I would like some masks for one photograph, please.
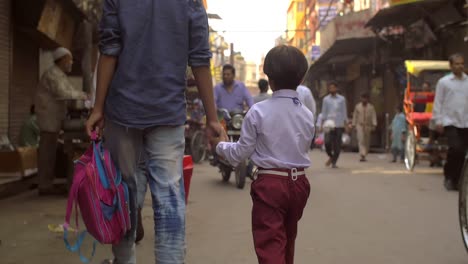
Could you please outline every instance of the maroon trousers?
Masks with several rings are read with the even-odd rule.
[[[252,218],[252,228],[255,248],[259,264],[294,264],[294,255],[295,241],[297,234],[297,228],[298,222],[301,218],[310,193],[310,186],[306,176],[300,176],[295,180],[291,177],[272,175],[259,175],[257,179],[252,183],[251,190],[251,196],[253,201]]]

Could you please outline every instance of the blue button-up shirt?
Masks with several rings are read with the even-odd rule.
[[[215,91],[214,97],[215,95],[216,104],[218,108],[223,108],[229,111],[240,110],[244,110],[244,101],[250,109],[254,103],[253,99],[245,85],[241,82],[237,81],[234,81],[232,92],[228,92],[223,82],[215,86],[214,93]]]
[[[343,128],[348,120],[347,114],[346,99],[342,96],[338,94],[334,96],[330,95],[325,96],[322,103],[322,121],[331,120],[335,121],[335,126],[339,128]]]
[[[186,118],[185,106],[186,66],[209,66],[211,56],[208,39],[209,35],[207,17],[206,12],[200,0],[169,1],[165,0],[104,0],[103,9],[103,16],[99,27],[100,37],[100,50],[102,54],[118,57],[118,65],[107,95],[105,109],[106,118],[125,126],[131,127],[142,128],[160,125],[183,125]]]
[[[234,167],[250,156],[255,165],[264,168],[306,168],[310,166],[310,160],[308,155],[308,151],[312,141],[313,136],[315,132],[313,113],[297,99],[298,93],[292,90],[279,90],[274,92],[272,98],[255,104],[248,112],[242,124],[241,135],[238,142],[222,142],[217,145],[216,152],[228,160]],[[296,98],[296,103],[292,98]]]

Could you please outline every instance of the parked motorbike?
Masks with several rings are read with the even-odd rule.
[[[218,167],[221,173],[223,182],[228,182],[230,178],[233,171],[235,175],[236,186],[240,189],[243,189],[245,185],[246,177],[250,177],[251,173],[248,172],[252,170],[251,164],[249,160],[245,160],[241,162],[238,166],[234,167],[221,157],[216,155],[215,155],[213,159],[212,165]],[[241,129],[245,114],[245,111],[234,111],[230,112],[225,109],[219,109],[218,114],[225,129],[230,142],[236,142],[239,140],[241,133]]]

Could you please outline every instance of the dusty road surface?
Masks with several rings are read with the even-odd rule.
[[[324,167],[325,155],[315,149],[311,154],[314,164],[308,171],[312,189],[311,196],[300,225],[296,248],[296,264],[318,263],[323,264],[364,264],[368,263],[389,264],[462,264],[468,262],[468,257],[463,247],[459,232],[457,210],[457,193],[443,190],[441,169],[430,169],[425,163],[419,164],[413,174],[407,173],[401,164],[390,164],[384,155],[371,155],[367,163],[358,163],[358,155],[354,153],[343,153],[337,170]],[[256,263],[251,235],[250,218],[251,203],[249,195],[250,185],[243,190],[236,189],[233,183],[223,184],[216,169],[206,163],[195,166],[187,213],[187,264],[229,264]],[[78,256],[65,250],[61,234],[49,232],[47,225],[63,223],[66,199],[62,198],[39,198],[34,191],[9,199],[0,201],[0,264],[13,264],[48,263],[52,264],[71,263],[80,263]],[[145,239],[137,246],[139,263],[154,263],[153,250],[153,237],[151,201],[148,196],[144,211]],[[96,255],[92,263],[97,263],[110,256],[109,246],[98,246]]]

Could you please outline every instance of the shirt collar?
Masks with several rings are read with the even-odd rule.
[[[273,98],[278,97],[290,97],[295,98],[293,97],[298,97],[298,95],[297,91],[289,89],[282,89],[275,91],[272,96]]]
[[[234,80],[233,85],[232,85],[234,89],[236,86],[238,86],[239,82],[238,84],[238,81]],[[226,89],[227,87],[224,83],[223,81],[222,83],[222,87]]]
[[[460,80],[460,79],[457,78],[454,73],[451,73],[451,80]],[[462,77],[461,80],[462,80],[466,80],[468,77],[465,73],[462,73]]]

